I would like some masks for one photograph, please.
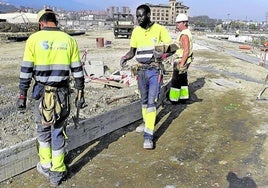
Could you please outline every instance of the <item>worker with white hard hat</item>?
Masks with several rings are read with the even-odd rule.
[[[176,22],[176,28],[180,33],[177,39],[178,44],[179,48],[174,55],[174,68],[169,95],[169,99],[172,103],[183,102],[184,102],[189,99],[188,78],[187,72],[191,62],[192,62],[193,58],[193,47],[192,36],[191,32],[188,28],[188,16],[185,14],[180,13],[182,14],[177,15],[175,22]]]

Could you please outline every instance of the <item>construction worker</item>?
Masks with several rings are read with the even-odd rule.
[[[162,81],[162,75],[160,65],[162,60],[166,55],[165,53],[154,50],[156,45],[163,43],[171,43],[171,38],[166,28],[165,27],[153,22],[151,22],[150,18],[151,12],[150,7],[144,4],[137,7],[136,11],[136,15],[139,26],[134,29],[130,41],[130,49],[125,56],[122,57],[120,63],[122,67],[126,66],[126,62],[131,59],[136,55],[136,59],[138,63],[137,76],[138,74],[138,86],[141,97],[142,109],[142,113],[143,119],[145,123],[144,134],[144,139],[143,148],[148,149],[154,149],[153,136],[156,117],[156,106],[159,95],[160,88]]]
[[[34,109],[35,117],[35,122],[37,126],[37,138],[39,145],[39,153],[40,161],[37,165],[37,171],[46,177],[50,179],[51,186],[56,186],[60,184],[67,171],[64,162],[65,153],[64,149],[65,145],[64,129],[66,125],[66,120],[70,112],[70,107],[69,98],[70,92],[69,83],[70,77],[69,72],[72,72],[75,82],[75,87],[78,93],[75,102],[77,107],[81,108],[85,102],[83,94],[84,86],[84,78],[77,42],[72,37],[60,30],[57,26],[57,15],[51,9],[44,9],[39,12],[37,16],[39,23],[39,31],[31,35],[26,42],[25,50],[21,67],[19,87],[20,91],[19,97],[17,103],[18,110],[24,110],[26,107],[27,92],[30,86],[32,78],[35,81],[32,93],[32,98],[35,99]]]
[[[191,32],[188,28],[188,16],[185,14],[180,13],[176,18],[176,29],[180,32],[177,41],[179,48],[174,55],[174,68],[172,77],[170,90],[169,95],[169,100],[173,103],[177,103],[179,100],[185,102],[185,100],[189,99],[188,78],[187,71],[193,59],[193,47],[192,36]]]

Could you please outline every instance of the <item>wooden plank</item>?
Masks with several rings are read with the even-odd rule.
[[[0,181],[10,178],[27,170],[35,166],[38,160],[38,158],[36,146],[36,138],[34,138],[10,147],[5,148],[1,150],[0,151],[0,170],[1,168],[0,175]]]
[[[121,99],[124,99],[129,97],[133,97],[137,94],[132,94],[128,95],[120,96],[118,97],[108,98],[106,102],[108,104],[110,104]]]
[[[69,138],[67,141],[67,148],[69,151],[85,144],[107,134],[134,122],[142,118],[141,112],[140,107],[141,109],[140,100],[130,104],[110,111],[99,115],[95,117],[81,121],[77,127],[73,125],[67,128],[66,132]]]
[[[70,151],[78,147],[88,143],[107,134],[141,119],[142,118],[140,101],[136,101],[136,102],[120,107],[94,117],[80,121],[78,126],[76,126],[72,123],[68,126],[66,132],[68,136],[66,147],[67,150]],[[31,139],[23,142],[10,147],[5,148],[0,151],[0,182],[19,174],[24,172],[30,169],[35,167],[39,159],[37,154],[36,137]],[[166,95],[168,88],[168,84],[166,84],[161,88],[158,106],[160,106]]]
[[[121,88],[128,87],[128,85],[114,81],[104,79],[100,79],[94,78],[95,79],[91,79],[90,82],[95,83],[97,83],[110,86]]]

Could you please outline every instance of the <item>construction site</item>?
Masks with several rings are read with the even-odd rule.
[[[232,172],[235,177],[235,183],[247,182],[251,185],[263,188],[268,187],[268,146],[267,104],[268,100],[267,81],[267,62],[266,58],[267,48],[264,44],[256,46],[253,42],[249,42],[249,35],[241,35],[235,38],[233,34],[223,35],[200,32],[194,32],[194,60],[189,69],[189,79],[190,99],[187,103],[172,105],[166,102],[166,97],[172,72],[172,56],[163,62],[166,69],[158,107],[156,130],[156,148],[150,151],[142,149],[143,134],[135,132],[135,128],[142,123],[142,119],[136,80],[129,68],[136,63],[134,59],[129,61],[127,68],[121,69],[119,62],[121,57],[128,51],[130,38],[115,38],[112,30],[107,31],[90,31],[82,35],[74,36],[78,43],[81,54],[81,60],[84,64],[86,84],[85,93],[86,107],[80,111],[79,124],[75,124],[72,118],[75,114],[76,109],[73,105],[67,128],[67,156],[68,174],[67,178],[60,187],[127,187],[181,188],[198,187],[202,188],[213,187],[227,187],[234,182],[226,177]],[[0,46],[1,54],[0,105],[0,170],[0,187],[48,187],[49,183],[37,172],[35,167],[38,160],[36,145],[36,133],[33,112],[33,100],[28,99],[26,112],[22,114],[17,111],[16,106],[20,68],[26,41],[16,42],[2,40]],[[174,41],[178,35],[171,27],[170,32]]]

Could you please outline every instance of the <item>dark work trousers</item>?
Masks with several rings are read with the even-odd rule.
[[[188,77],[187,72],[183,73],[184,74],[179,74],[179,72],[177,69],[173,71],[173,73],[171,83],[171,87],[179,89],[181,89],[182,86],[188,86]]]

